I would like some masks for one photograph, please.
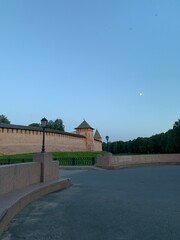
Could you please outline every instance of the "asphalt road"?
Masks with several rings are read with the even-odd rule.
[[[32,203],[18,214],[9,226],[8,230],[3,234],[2,240],[18,240],[22,239],[33,240],[97,240],[180,240],[180,166],[151,166],[119,170],[104,170],[100,171],[96,170],[63,170],[61,175],[72,179],[74,185],[68,189],[50,194]]]

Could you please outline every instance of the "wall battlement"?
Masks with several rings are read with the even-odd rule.
[[[93,137],[93,128],[89,127],[90,126],[85,124],[80,126],[76,128],[76,133],[71,133],[55,130],[50,129],[46,129],[45,133],[46,139],[46,152],[51,152],[82,151],[102,151],[102,143],[101,138],[97,139]],[[33,153],[41,151],[42,141],[42,135],[43,133],[41,128],[37,128],[17,125],[5,124],[0,124],[0,155],[14,154],[23,153]]]

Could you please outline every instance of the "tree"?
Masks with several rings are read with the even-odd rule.
[[[62,131],[64,131],[65,127],[62,120],[60,119],[56,119],[55,121],[51,120],[49,120],[47,125],[46,128],[51,129]],[[39,123],[32,123],[30,124],[29,125],[29,126],[34,127],[41,127],[41,124]]]
[[[173,126],[173,130],[174,129],[178,127],[180,127],[180,119],[177,119],[179,120],[175,122]]]
[[[41,124],[39,123],[32,123],[28,125],[31,127],[41,127]]]
[[[0,114],[0,123],[10,124],[10,122],[6,116],[2,114],[1,116]]]
[[[176,153],[180,152],[180,124],[178,127],[177,125],[174,129],[173,127],[173,135],[174,145],[174,149]]]
[[[167,132],[154,135],[148,138],[145,138],[139,137],[136,139],[125,142],[119,141],[110,143],[110,150],[114,153],[127,153],[136,154],[157,153],[180,153],[180,119],[178,119],[174,124],[172,129],[168,130]]]
[[[62,119],[56,119],[55,121],[51,120],[48,121],[47,128],[56,130],[63,131],[65,130],[65,127],[63,123]]]

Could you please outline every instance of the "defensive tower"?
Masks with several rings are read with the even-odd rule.
[[[94,139],[93,132],[94,128],[93,128],[84,120],[76,129],[75,127],[76,131],[76,134],[82,135],[86,137],[86,142],[87,150],[89,151],[93,151],[94,147]]]

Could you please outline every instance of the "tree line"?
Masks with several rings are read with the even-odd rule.
[[[103,143],[103,150],[108,151],[114,154],[119,154],[123,153],[130,154],[142,154],[163,153],[180,153],[180,119],[174,123],[173,128],[164,133],[157,134],[150,137],[139,137],[136,139],[124,142],[125,141],[117,141],[113,142]]]
[[[63,123],[63,120],[58,118],[54,120],[49,120],[46,128],[55,130],[64,131],[65,131],[65,127]],[[11,123],[9,119],[5,115],[1,114],[0,117],[0,123],[9,124]],[[27,126],[36,127],[41,127],[41,124],[39,123],[32,123]]]

